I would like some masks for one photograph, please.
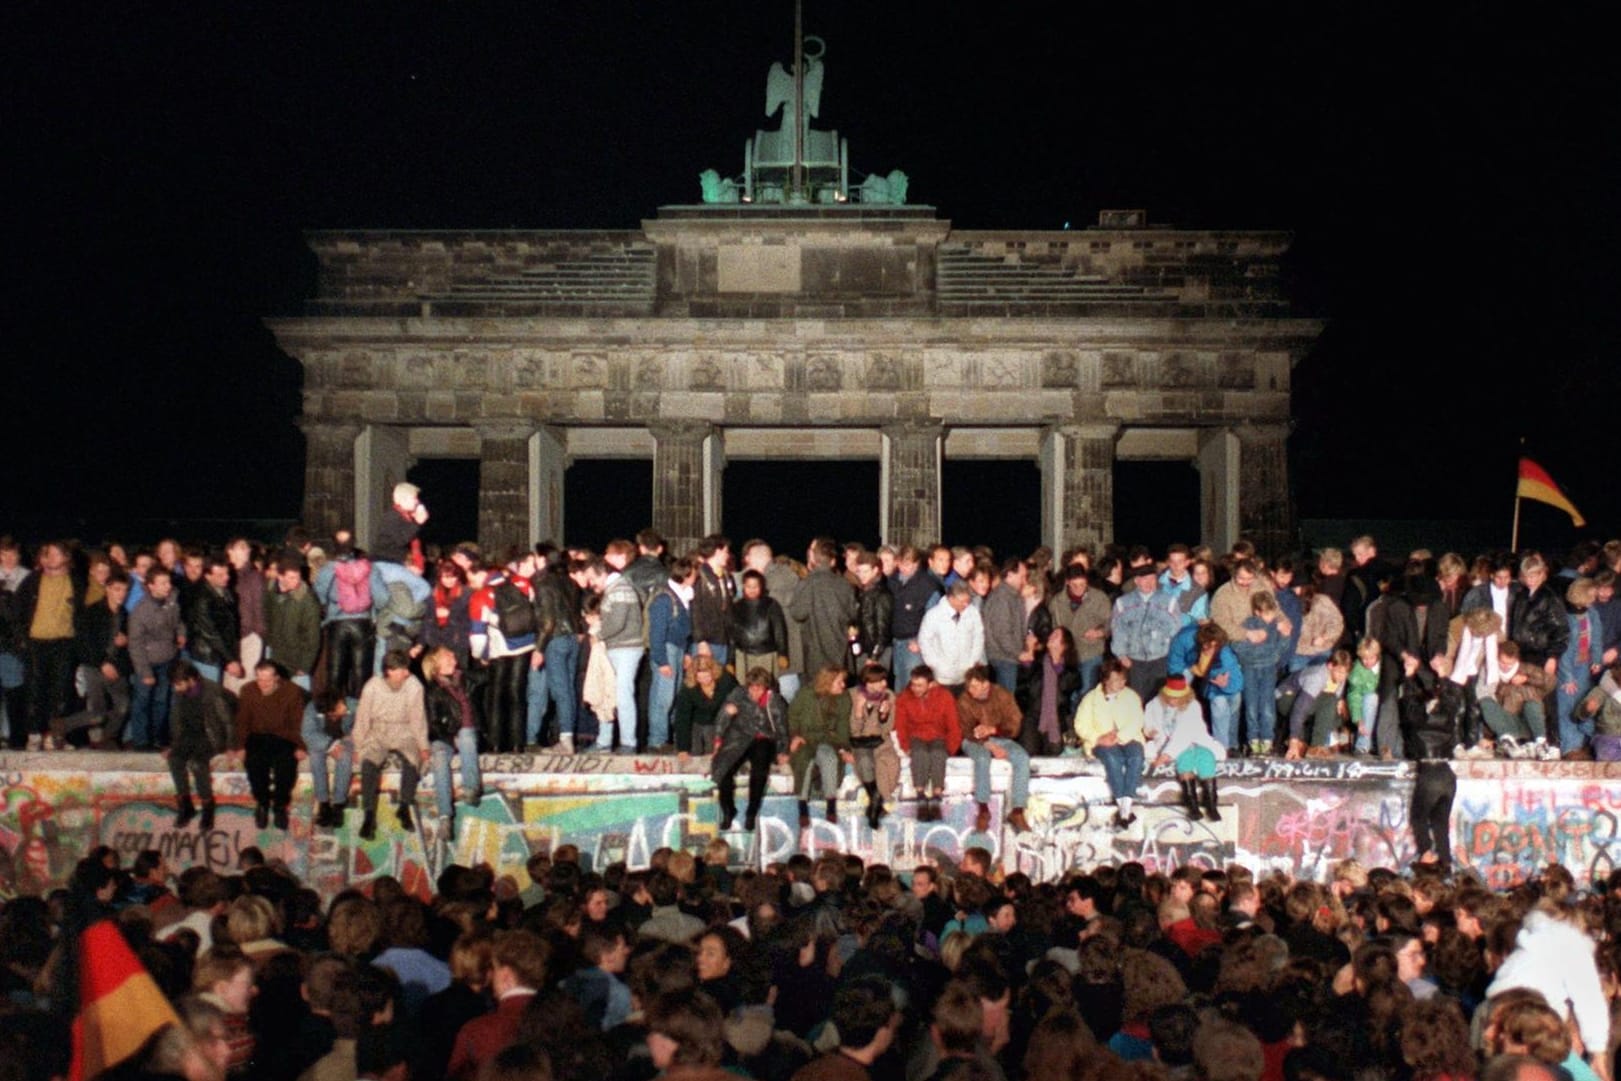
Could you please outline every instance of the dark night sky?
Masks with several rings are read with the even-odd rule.
[[[1073,7],[1069,14],[1038,13],[1038,5],[807,3],[806,28],[829,42],[821,122],[847,135],[859,170],[909,172],[913,195],[962,228],[1084,228],[1102,207],[1148,207],[1154,221],[1186,226],[1287,227],[1298,235],[1287,269],[1299,310],[1333,320],[1317,351],[1297,368],[1294,480],[1304,517],[1506,518],[1520,436],[1606,537],[1621,529],[1621,486],[1614,482],[1621,174],[1612,43],[1579,8],[1496,14],[1372,5]],[[11,44],[3,137],[13,194],[8,267],[11,333],[0,522],[123,523],[137,517],[293,517],[302,483],[297,364],[277,351],[259,316],[295,311],[314,284],[300,229],[324,227],[630,227],[663,204],[696,201],[699,170],[739,171],[743,139],[758,125],[766,68],[789,51],[792,11],[787,1],[525,3],[12,6],[0,24]],[[1573,531],[1535,510],[1536,540],[1563,547]]]

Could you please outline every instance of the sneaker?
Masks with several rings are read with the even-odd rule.
[[[1558,747],[1543,740],[1537,740],[1533,746],[1536,753],[1536,759],[1542,761],[1557,761],[1561,759],[1561,752]]]
[[[1487,743],[1481,742],[1468,749],[1463,757],[1470,760],[1481,760],[1495,757],[1494,749]]]
[[[1523,757],[1523,750],[1518,740],[1510,735],[1504,735],[1497,738],[1496,744],[1498,755],[1503,758],[1512,759]]]
[[[26,746],[27,751],[38,751],[44,749],[44,738],[43,734],[37,732],[29,735]]]
[[[554,748],[555,753],[565,755],[572,755],[575,753],[574,742],[574,738],[572,734],[561,734]]]
[[[1460,743],[1454,746],[1452,753],[1452,759],[1465,759],[1470,757],[1469,751]]]

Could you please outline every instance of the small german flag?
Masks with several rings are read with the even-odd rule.
[[[71,1081],[87,1081],[136,1054],[154,1034],[167,1025],[181,1023],[168,1000],[125,941],[115,922],[106,919],[91,926],[79,937],[80,1011],[72,1026],[73,1051],[69,1076]]]
[[[1585,526],[1585,520],[1574,505],[1542,467],[1530,459],[1521,457],[1519,467],[1517,494],[1519,498],[1533,500],[1559,508],[1569,515],[1575,527],[1580,528]]]

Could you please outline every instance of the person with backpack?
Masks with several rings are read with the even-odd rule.
[[[357,698],[373,667],[374,633],[374,612],[388,602],[387,592],[376,579],[372,562],[365,553],[346,543],[338,545],[336,558],[323,564],[316,576],[315,591],[324,608],[324,632],[328,666],[327,682],[341,689],[347,697]]]
[[[387,598],[377,609],[375,621],[374,674],[381,674],[381,658],[391,650],[410,651],[420,633],[433,587],[424,577],[405,564],[379,560],[373,564],[373,570]]]
[[[538,624],[531,581],[520,571],[533,568],[534,560],[532,554],[515,568],[492,564],[485,585],[474,594],[469,604],[470,646],[473,658],[487,667],[485,738],[496,753],[520,752],[523,748],[526,707],[525,682],[537,640]]]

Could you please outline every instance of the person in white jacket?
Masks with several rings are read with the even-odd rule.
[[[1152,760],[1155,766],[1173,765],[1178,775],[1185,809],[1190,820],[1197,821],[1207,817],[1212,821],[1220,821],[1215,780],[1216,763],[1227,758],[1227,747],[1210,733],[1193,692],[1184,676],[1173,674],[1145,709],[1144,727]],[[1203,814],[1200,809],[1201,796],[1204,804]]]
[[[972,604],[972,591],[966,582],[957,582],[948,589],[944,603],[934,605],[923,617],[918,636],[918,644],[923,662],[933,670],[936,682],[957,693],[964,683],[967,670],[976,665],[986,663],[983,623],[979,612]]]
[[[1608,1081],[1610,1015],[1595,961],[1595,942],[1572,919],[1575,913],[1568,913],[1555,902],[1543,900],[1526,916],[1512,951],[1504,961],[1487,990],[1487,999],[1519,987],[1540,992],[1557,1014],[1573,1018],[1575,1034],[1592,1057],[1591,1065],[1599,1077]]]

